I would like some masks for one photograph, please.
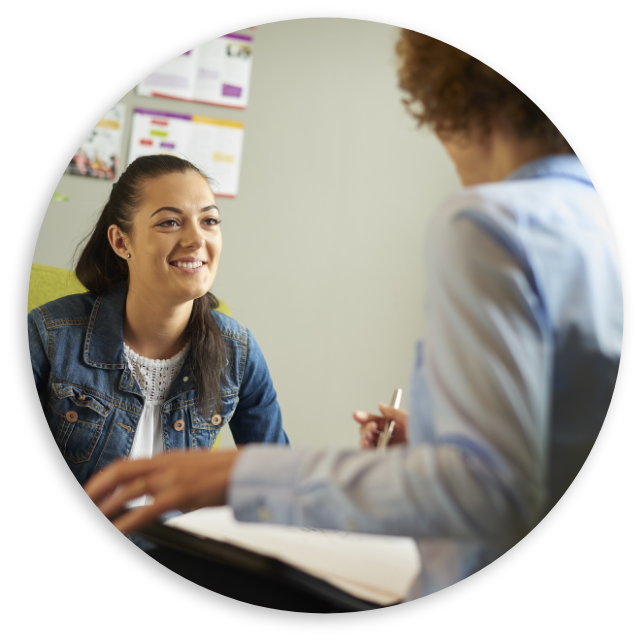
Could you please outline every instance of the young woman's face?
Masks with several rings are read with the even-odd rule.
[[[142,191],[142,202],[134,217],[132,231],[127,244],[127,251],[132,257],[128,259],[131,291],[143,296],[152,295],[157,300],[167,299],[168,303],[186,302],[204,295],[213,284],[222,247],[222,238],[219,225],[219,212],[216,206],[213,194],[206,180],[196,172],[183,174],[171,174],[146,181]]]

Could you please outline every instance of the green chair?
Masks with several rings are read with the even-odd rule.
[[[74,272],[66,269],[58,268],[44,265],[32,264],[29,286],[28,299],[28,312],[46,303],[61,297],[73,294],[86,292],[87,290],[77,279]]]
[[[73,271],[60,268],[37,264],[32,264],[28,296],[28,312],[48,302],[69,295],[88,291],[79,281]],[[230,309],[223,301],[219,301],[218,311],[231,317]],[[219,437],[213,445],[212,451],[219,448]]]

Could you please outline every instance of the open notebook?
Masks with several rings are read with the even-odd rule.
[[[412,582],[419,572],[420,563],[419,556],[414,540],[410,538],[375,535],[264,524],[236,522],[231,507],[201,509],[169,519],[163,524],[196,535],[235,545],[280,560],[334,585],[358,598],[385,606],[401,601],[408,592]]]

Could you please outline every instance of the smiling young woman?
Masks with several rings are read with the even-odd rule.
[[[216,311],[219,302],[209,291],[214,281],[222,247],[219,210],[206,177],[191,162],[165,155],[141,157],[132,163],[115,184],[105,206],[79,257],[75,274],[90,292],[58,299],[33,310],[29,315],[29,337],[33,372],[41,403],[54,437],[71,470],[80,483],[118,458],[138,459],[173,450],[211,448],[221,428],[228,423],[237,444],[256,442],[289,443],[282,427],[280,409],[265,360],[252,334],[243,325]],[[149,503],[146,496],[130,505]]]

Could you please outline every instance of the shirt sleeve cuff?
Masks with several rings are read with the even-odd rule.
[[[297,517],[295,507],[295,490],[299,467],[305,455],[304,451],[268,445],[248,445],[243,448],[236,460],[227,492],[227,503],[233,508],[235,517],[238,521],[245,521],[297,525]]]

